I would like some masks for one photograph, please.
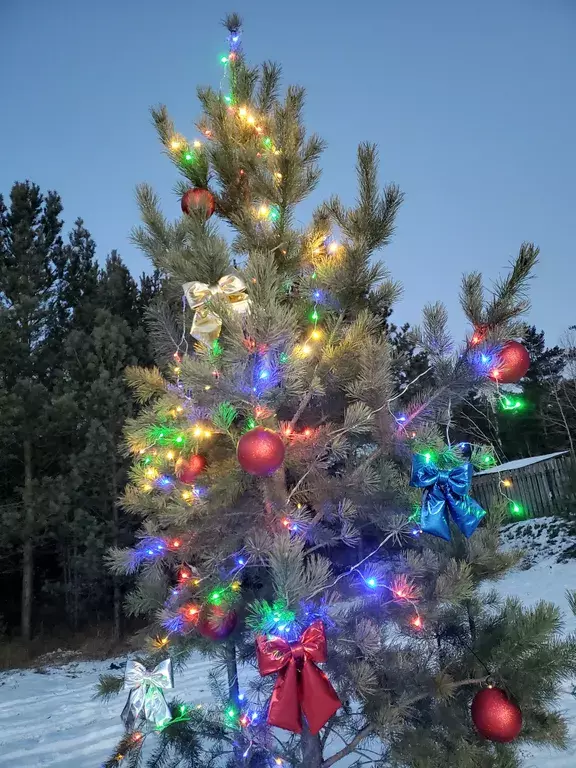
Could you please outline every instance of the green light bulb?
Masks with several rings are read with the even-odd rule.
[[[319,316],[317,310],[314,310],[311,314],[311,320],[315,322],[319,319]]]
[[[432,458],[430,453],[426,453],[424,456],[426,463],[428,463],[431,461],[431,457]]]

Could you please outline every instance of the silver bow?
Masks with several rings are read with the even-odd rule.
[[[225,275],[213,286],[198,281],[194,281],[183,284],[184,295],[190,308],[196,310],[193,321],[191,331],[192,336],[208,346],[214,342],[220,335],[222,320],[206,306],[213,296],[222,295],[227,299],[233,311],[243,314],[249,311],[250,301],[246,295],[246,284],[241,278],[235,275]]]
[[[126,665],[124,683],[124,689],[130,691],[126,704],[122,712],[121,717],[127,728],[131,729],[140,716],[158,726],[171,719],[171,713],[164,697],[163,689],[170,689],[174,688],[172,665],[171,659],[168,658],[157,665],[152,671],[148,671],[145,666],[135,660],[129,660]]]

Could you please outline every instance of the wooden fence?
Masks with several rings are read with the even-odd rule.
[[[491,502],[503,491],[522,506],[527,516],[536,517],[556,514],[565,511],[570,500],[575,504],[576,498],[569,499],[576,492],[576,485],[572,479],[576,477],[576,465],[570,456],[561,456],[516,469],[475,476],[473,480],[473,496],[485,509],[489,509]],[[512,484],[508,487],[500,487],[500,480],[509,480]]]

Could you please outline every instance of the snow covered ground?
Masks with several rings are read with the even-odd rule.
[[[124,695],[106,704],[93,697],[98,675],[109,670],[110,661],[73,663],[60,667],[48,667],[40,671],[13,671],[0,674],[0,765],[15,768],[37,768],[44,766],[63,768],[98,768],[109,754],[122,732],[119,716],[124,703]],[[567,630],[576,630],[576,618],[570,613],[564,593],[566,589],[576,589],[576,560],[558,564],[557,555],[572,542],[554,532],[555,521],[538,520],[519,523],[506,532],[506,539],[522,546],[538,541],[534,567],[513,573],[497,585],[501,594],[519,597],[528,605],[543,599],[557,602],[565,613]],[[536,749],[526,751],[523,768],[574,768],[576,764],[576,698],[571,694],[572,684],[566,684],[560,706],[571,719],[573,742],[568,752]],[[209,700],[206,662],[200,659],[189,666],[184,674],[177,676],[175,693],[184,697],[191,705]]]

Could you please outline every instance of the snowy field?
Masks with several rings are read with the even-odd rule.
[[[59,667],[48,667],[40,671],[13,671],[0,674],[0,765],[15,768],[34,768],[44,766],[63,768],[98,768],[108,756],[122,732],[119,715],[126,699],[123,695],[106,704],[93,697],[98,674],[109,671],[111,661],[74,663]],[[506,532],[506,538],[525,548],[529,542],[538,542],[532,551],[537,550],[532,569],[514,572],[496,586],[502,594],[518,597],[528,606],[542,599],[557,602],[565,613],[567,630],[576,630],[576,619],[569,610],[564,594],[566,589],[576,589],[576,559],[566,563],[557,563],[557,554],[570,542],[561,536],[550,537],[544,521],[529,521],[515,526]],[[566,683],[560,706],[571,720],[572,748],[566,752],[536,749],[525,751],[524,768],[576,768],[576,699],[571,693],[573,685]],[[186,698],[190,705],[208,701],[207,663],[199,658],[197,663],[191,664],[183,675],[177,675],[175,693]]]

